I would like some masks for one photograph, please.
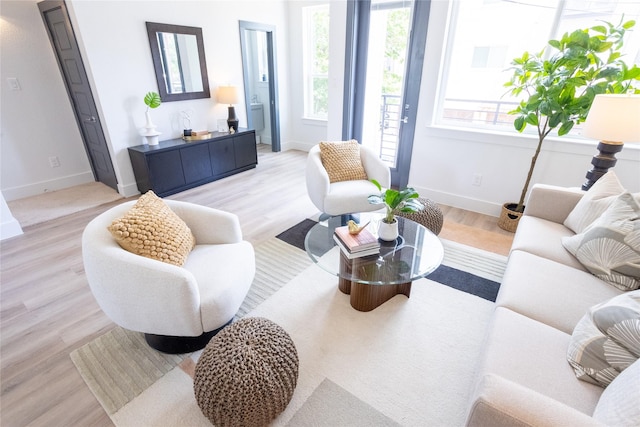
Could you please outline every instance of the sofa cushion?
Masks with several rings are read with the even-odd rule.
[[[497,307],[486,341],[485,359],[480,370],[480,375],[494,374],[554,399],[588,415],[592,415],[603,389],[587,382],[577,380],[572,368],[566,361],[566,352],[571,336],[563,332],[502,307]]]
[[[616,197],[626,190],[619,181],[613,170],[610,170],[597,181],[593,185],[585,194],[568,216],[564,222],[565,226],[576,233],[581,233],[606,210]]]
[[[349,141],[329,142],[324,141],[319,143],[320,149],[321,161],[329,176],[330,183],[354,180],[368,180],[367,175],[361,161],[360,152],[360,146],[356,140]]]
[[[148,191],[138,199],[136,203],[122,216],[114,220],[108,228],[119,245],[127,251],[149,258],[175,265],[182,266],[190,252],[195,245],[195,238],[186,223],[179,217],[152,191]]]
[[[602,215],[581,233],[571,237],[562,238],[563,245],[592,273],[601,279],[623,290],[632,290],[640,288],[640,206],[630,193],[626,192],[616,198]]]
[[[574,236],[574,233],[562,224],[539,218],[525,215],[520,219],[517,231],[514,237],[511,249],[512,251],[517,250],[525,251],[533,254],[574,268],[580,270],[587,271],[585,267],[562,245],[562,238],[567,237]]]
[[[609,285],[589,273],[522,251],[512,251],[502,281],[496,302],[496,305],[505,307],[558,329],[570,335],[575,326],[590,307],[607,300],[622,293],[619,289]]]
[[[607,425],[625,427],[640,426],[640,360],[638,360],[629,367],[619,374],[605,390],[601,396],[593,415],[595,419]]]
[[[635,362],[640,356],[640,291],[633,291],[618,296],[610,300],[592,307],[579,322],[573,332],[567,354],[567,358],[579,379],[605,387],[610,384],[617,375]]]

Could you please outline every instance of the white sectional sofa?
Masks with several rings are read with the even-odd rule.
[[[590,273],[561,243],[562,237],[575,235],[563,222],[586,192],[576,189],[569,189],[545,185],[534,185],[515,236],[507,267],[496,303],[496,307],[486,340],[485,352],[479,367],[477,386],[470,401],[467,426],[579,426],[602,425],[593,415],[604,388],[578,379],[567,359],[567,351],[574,328],[589,308],[624,292]]]

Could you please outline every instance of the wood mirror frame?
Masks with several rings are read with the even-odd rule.
[[[146,22],[148,36],[158,88],[158,91],[163,102],[187,100],[205,98],[210,98],[210,93],[202,33],[202,28],[157,23]],[[201,78],[202,88],[195,91],[190,91],[171,93],[167,90],[167,82],[165,78],[165,72],[158,37],[158,33],[167,33],[176,35],[192,35],[196,37],[200,77]],[[184,76],[180,67],[180,76],[184,81]]]

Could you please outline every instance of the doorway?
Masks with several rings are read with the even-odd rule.
[[[430,6],[430,1],[416,0],[363,0],[348,3],[348,26],[347,66],[350,71],[345,90],[345,111],[343,135],[344,139],[354,138],[377,152],[379,156],[391,169],[392,187],[406,188],[408,182],[422,71]]]
[[[82,138],[92,171],[95,180],[103,183],[117,191],[117,180],[109,151],[85,69],[64,0],[47,0],[37,3],[57,60]]]
[[[277,152],[281,150],[279,130],[278,99],[277,80],[275,54],[275,26],[245,21],[240,21],[239,25],[240,33],[242,57],[245,100],[248,129],[255,129],[257,142],[270,145],[272,151]]]

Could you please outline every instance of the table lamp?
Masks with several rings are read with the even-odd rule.
[[[235,113],[234,104],[238,102],[238,97],[237,88],[234,86],[220,86],[218,89],[218,102],[220,103],[229,104],[228,111],[228,117],[227,122],[230,133],[232,130],[234,134],[238,129],[238,119]]]
[[[624,143],[640,142],[640,95],[630,94],[601,94],[595,96],[584,125],[583,136],[600,140],[597,148],[599,152],[591,161],[593,168],[586,173],[587,180],[582,186],[582,190],[587,190],[603,175],[616,164],[615,154],[621,151]]]

